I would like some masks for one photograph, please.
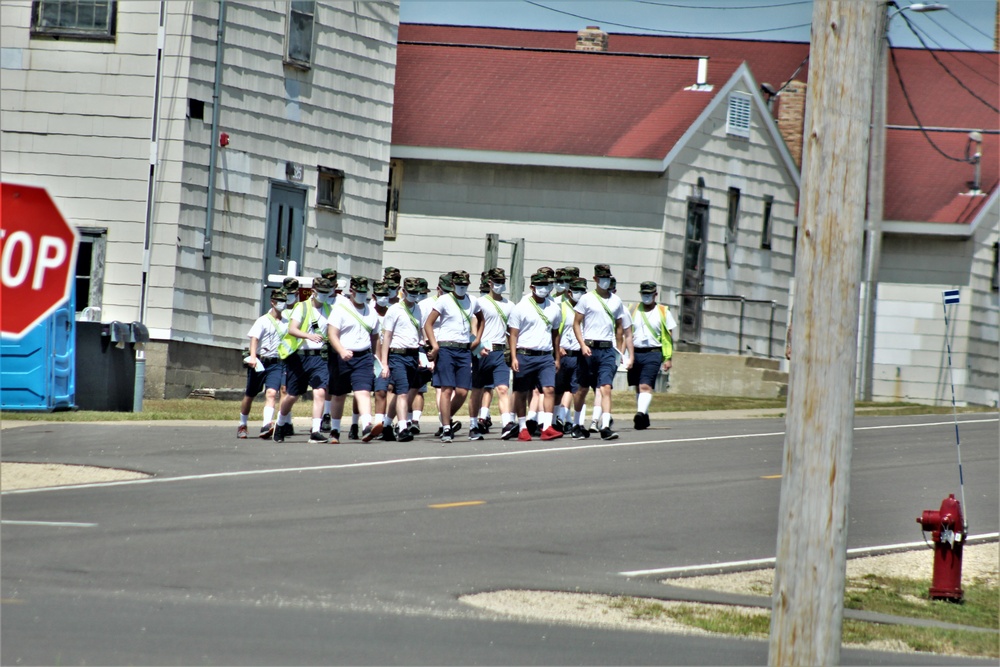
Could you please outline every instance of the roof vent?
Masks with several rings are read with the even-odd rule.
[[[583,51],[593,51],[606,52],[608,49],[609,38],[607,33],[602,30],[597,26],[588,26],[584,29],[578,31],[575,49]]]
[[[713,90],[713,86],[707,83],[708,61],[708,57],[699,57],[695,84],[691,86],[686,87],[685,90],[692,91],[698,91],[709,92]]]

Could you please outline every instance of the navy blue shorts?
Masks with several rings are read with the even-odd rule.
[[[440,347],[433,374],[432,385],[437,388],[446,387],[470,389],[472,385],[471,352],[468,350]]]
[[[380,376],[375,376],[374,380],[373,389],[376,392],[382,391],[383,392],[389,392],[392,383],[391,378],[383,378]]]
[[[663,360],[662,350],[658,348],[651,351],[641,352],[636,352],[632,367],[627,373],[628,383],[629,386],[639,386],[640,384],[653,386],[660,371]]]
[[[304,356],[300,354],[291,354],[284,361],[287,374],[286,381],[286,387],[288,395],[299,396],[304,394],[308,387],[323,389],[327,387],[329,380],[327,360],[318,355],[310,356]]]
[[[580,362],[581,356],[576,352],[567,354],[560,359],[560,367],[556,374],[555,387],[555,392],[557,398],[567,391],[575,394],[578,390],[581,383],[580,378],[582,371]]]
[[[338,360],[339,373],[336,377],[331,379],[331,390],[333,395],[342,396],[354,391],[372,391],[374,386],[374,357],[370,349],[359,352],[355,352],[353,357],[346,361],[342,359]]]
[[[491,389],[497,386],[509,386],[510,380],[510,368],[506,362],[503,350],[494,350],[485,358],[473,357],[473,388],[482,389]]]
[[[390,354],[388,358],[390,373],[390,379],[395,388],[395,393],[400,394],[405,394],[411,389],[417,388],[421,383],[421,371],[418,358],[414,356],[395,354]]]
[[[580,365],[583,369],[581,376],[581,383],[593,389],[606,385],[612,385],[617,370],[615,350],[611,348],[591,348],[592,353],[591,357],[581,357]]]
[[[553,387],[555,383],[555,366],[554,359],[551,354],[539,356],[529,356],[522,354],[518,354],[519,370],[514,373],[514,381],[513,388],[515,392],[529,392],[536,388]]]
[[[339,374],[339,356],[332,348],[328,348],[329,357],[328,362],[328,375],[331,381]],[[332,387],[327,386],[328,394],[329,395],[333,393],[331,391]]]
[[[280,359],[266,364],[264,371],[259,372],[249,367],[247,369],[247,380],[245,392],[245,396],[255,397],[261,393],[265,388],[270,389],[279,390],[284,378],[284,364]]]

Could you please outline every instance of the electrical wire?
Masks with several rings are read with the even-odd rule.
[[[522,0],[527,4],[556,13],[569,16],[590,22],[643,31],[649,33],[655,33],[669,35],[710,37],[722,35],[738,35],[755,34],[811,27],[811,23],[785,26],[772,28],[753,30],[722,32],[718,31],[708,32],[691,32],[671,30],[665,30],[619,23],[581,15],[553,8],[531,0]]]
[[[654,0],[630,0],[639,4],[644,4],[672,8],[703,10],[730,10],[759,9],[776,8],[811,4],[813,0],[796,0],[792,2],[788,2],[776,4],[741,6],[721,5],[723,6],[702,6],[675,4],[663,2],[657,2]]]
[[[979,34],[988,39],[993,39],[993,36],[987,34],[971,23],[970,23],[957,14],[953,12],[949,12],[949,15],[955,18],[966,25]]]
[[[991,79],[981,71],[956,56],[953,50],[945,48],[942,44],[933,38],[928,31],[915,26],[926,37],[939,47],[939,49],[948,55],[971,72],[990,83],[997,84],[997,80]],[[927,14],[926,18],[934,23],[942,30],[968,48],[970,53],[974,54],[989,64],[994,70],[996,66],[996,60],[991,58],[983,53],[974,49],[944,27],[931,16]]]
[[[934,50],[929,47],[920,34],[913,26],[910,20],[903,12],[898,14],[904,21],[912,32],[937,63],[964,89],[977,100],[981,102],[995,112],[1000,113],[1000,109],[984,99],[977,94],[962,81],[939,59]]]
[[[795,77],[804,66],[810,57],[807,53],[807,56],[801,62],[796,69],[780,88],[778,88],[772,96],[772,97],[776,96],[790,84],[795,78]]]
[[[894,52],[890,42],[889,49],[890,59],[902,92],[908,107],[916,122],[918,128],[931,146],[941,155],[949,160],[957,162],[965,163],[966,159],[957,158],[950,156],[937,146],[919,119],[902,78]]]

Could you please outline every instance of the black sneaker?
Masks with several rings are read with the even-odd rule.
[[[618,439],[618,434],[610,429],[610,427],[606,428],[602,428],[600,432],[602,440],[611,440]]]
[[[321,421],[320,429],[319,429],[321,433],[330,433],[332,430],[332,419],[330,414],[324,414]]]
[[[480,419],[476,420],[470,420],[470,429],[474,426],[478,429],[480,433],[484,435],[489,433],[490,425],[486,419]]]
[[[444,431],[442,428],[442,434],[440,437],[441,443],[451,443],[453,440],[452,433],[449,431]]]
[[[328,437],[317,431],[310,434],[310,438],[308,442],[311,444],[328,444],[329,442]]]
[[[273,435],[272,437],[274,442],[282,443],[285,440],[286,425],[282,425],[278,424],[274,429]]]
[[[553,420],[552,428],[560,432],[565,433],[565,426],[564,422],[560,419]]]
[[[436,438],[440,438],[443,434],[443,426],[440,426],[436,432],[435,431],[435,436]]]
[[[486,430],[484,432],[488,433],[488,429],[492,427],[493,423],[490,415],[486,415],[488,416],[483,421],[485,422]]]
[[[575,427],[575,425],[567,421],[568,422],[563,422],[563,432],[566,436],[572,433]]]
[[[516,422],[510,422],[502,428],[501,435],[501,440],[510,440],[516,438],[518,435],[518,426]]]
[[[332,429],[330,433],[330,440],[331,444],[339,444],[340,435],[340,431],[336,429]]]
[[[460,430],[462,426],[462,422],[458,421],[451,421],[450,428],[452,435],[456,435],[459,430]]]
[[[408,428],[412,436],[420,435],[420,430],[419,423],[413,420]]]
[[[536,437],[540,435],[539,423],[535,420],[526,420],[525,427],[529,433],[531,435]]]
[[[590,437],[590,433],[589,430],[580,425],[574,425],[570,436],[574,439],[585,439]]]
[[[477,425],[470,428],[468,438],[471,441],[483,440],[483,435],[478,425]]]
[[[413,436],[411,428],[405,428],[395,435],[395,440],[399,442],[408,442],[413,440]]]
[[[648,415],[638,412],[634,415],[633,422],[635,430],[644,430],[649,426],[649,422]]]
[[[359,430],[359,424],[352,424],[349,430],[348,438],[352,440],[356,440],[360,439]]]
[[[383,427],[382,434],[377,438],[383,441],[392,442],[397,440],[396,433],[391,425],[388,427]]]
[[[291,421],[290,421],[284,425],[285,431],[284,433],[286,437],[291,437],[295,436],[293,425]]]

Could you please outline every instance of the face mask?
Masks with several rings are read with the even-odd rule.
[[[387,298],[391,300],[392,299],[397,298],[399,290],[397,289],[395,290],[390,290]]]
[[[535,293],[538,297],[542,298],[546,298],[550,294],[551,290],[551,285],[539,285],[533,287]]]
[[[405,293],[405,298],[406,302],[411,304],[416,303],[421,299],[418,294]]]
[[[367,295],[366,293],[355,293],[352,295],[352,299],[356,305],[362,305],[366,302]]]
[[[571,291],[573,301],[577,301],[580,299],[584,296],[585,292],[579,291],[573,291],[572,293]]]
[[[604,290],[608,290],[610,286],[610,278],[597,278],[597,284],[600,289]]]
[[[456,285],[454,288],[454,292],[456,297],[462,298],[466,296],[468,287],[464,285]]]
[[[286,305],[285,303],[273,303],[272,306],[276,311],[280,313],[281,312],[285,309]]]
[[[646,305],[652,304],[654,300],[654,295],[650,294],[643,294],[640,295],[642,303]]]
[[[567,283],[561,282],[555,282],[555,294],[561,294],[566,291],[568,286]]]
[[[315,295],[316,300],[320,303],[327,303],[328,299],[328,295],[324,293],[320,293],[316,292]]]
[[[376,304],[381,307],[385,307],[389,305],[390,300],[389,296],[376,296]]]
[[[291,306],[298,302],[296,301],[298,300],[296,295],[288,295],[286,298],[286,305]]]
[[[505,283],[491,283],[492,290],[497,294],[501,295],[505,292],[506,287]]]

